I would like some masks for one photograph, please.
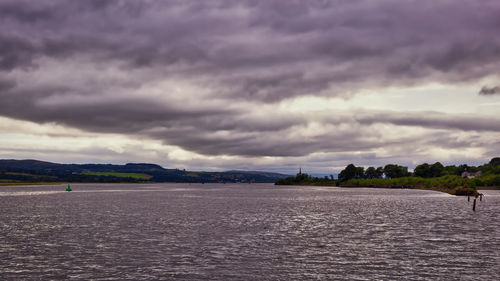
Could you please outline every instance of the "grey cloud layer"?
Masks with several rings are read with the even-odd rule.
[[[251,1],[24,1],[0,1],[0,115],[37,122],[55,122],[91,131],[146,135],[189,150],[212,155],[299,156],[321,151],[344,151],[367,150],[409,141],[404,138],[388,138],[374,128],[381,124],[444,130],[500,132],[499,120],[478,116],[448,115],[437,113],[366,112],[336,113],[336,117],[326,117],[322,114],[308,116],[267,111],[260,114],[260,106],[306,95],[333,96],[349,96],[361,90],[391,85],[402,86],[428,82],[468,82],[499,73],[500,69],[500,4],[496,1]],[[141,90],[164,79],[190,84],[199,89],[207,89],[207,93],[180,93],[187,103],[180,102],[171,92],[153,96]],[[324,131],[316,135],[301,135],[312,123],[319,123]],[[481,95],[498,94],[498,87],[480,90]],[[58,79],[41,79],[42,73],[53,73]],[[95,69],[94,74],[82,73],[86,69]]]
[[[0,69],[7,70],[36,65],[36,59],[45,56],[58,58],[87,55],[96,60],[122,61],[129,67],[157,67],[165,70],[183,68],[183,75],[194,77],[205,77],[231,97],[275,101],[292,96],[315,93],[329,88],[331,93],[354,91],[377,84],[411,83],[435,79],[457,81],[477,78],[499,71],[500,53],[500,40],[498,36],[500,6],[497,1],[466,2],[444,1],[265,1],[150,1],[146,2],[126,1],[39,1],[35,2],[5,1],[0,5],[0,13],[3,17],[0,41]]]

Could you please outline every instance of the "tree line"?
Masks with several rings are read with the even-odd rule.
[[[344,182],[353,179],[369,179],[386,178],[390,179],[414,176],[424,178],[431,178],[452,175],[461,176],[463,172],[476,172],[480,171],[484,174],[500,174],[500,157],[494,157],[489,163],[479,166],[469,166],[468,164],[443,166],[439,161],[433,164],[424,163],[417,166],[416,167],[413,172],[409,172],[407,167],[394,164],[389,164],[382,167],[368,167],[365,171],[364,167],[357,167],[353,164],[349,164],[346,168],[341,171],[338,176],[338,182]]]

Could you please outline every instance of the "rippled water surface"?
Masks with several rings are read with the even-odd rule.
[[[145,185],[117,184],[104,185],[74,184],[72,192],[65,192],[63,186],[0,187],[0,280],[22,279],[113,280],[378,280],[500,280],[500,191],[483,191],[485,197],[474,212],[466,197],[457,197],[431,191],[409,190],[320,188],[316,187],[278,187],[268,184],[167,184]]]

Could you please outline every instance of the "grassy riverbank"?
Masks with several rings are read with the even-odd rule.
[[[306,174],[299,174],[295,177],[290,177],[276,181],[275,185],[292,185],[315,186],[336,186],[348,188],[365,187],[377,188],[412,189],[430,190],[448,193],[454,195],[474,195],[478,194],[477,180],[464,178],[459,176],[451,175],[433,178],[426,178],[411,176],[412,177],[388,178],[362,179],[352,179],[342,182],[329,178],[320,178],[312,177]],[[500,189],[500,187],[496,187],[490,186],[491,189]]]
[[[353,179],[340,183],[339,186],[350,187],[355,187],[359,186],[370,187],[402,188],[429,190],[444,192],[454,195],[473,195],[477,194],[477,185],[475,180],[453,175],[442,176],[442,177],[429,178],[415,177],[416,176],[387,179],[389,178],[363,179]]]

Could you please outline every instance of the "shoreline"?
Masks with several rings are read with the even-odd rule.
[[[428,187],[420,186],[398,185],[391,185],[383,186],[385,185],[368,186],[350,185],[338,186],[332,185],[310,184],[293,184],[290,186],[315,186],[334,187],[345,188],[349,189],[350,188],[362,188],[385,189],[403,189],[424,190],[440,192],[445,193],[452,195],[459,196],[470,196],[481,195],[478,191],[483,190],[500,190],[500,187],[492,186],[482,186],[475,189],[463,188],[450,189],[441,187]],[[287,186],[283,185],[277,184],[281,186]]]

